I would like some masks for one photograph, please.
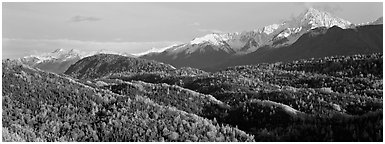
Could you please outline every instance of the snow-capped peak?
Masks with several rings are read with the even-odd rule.
[[[346,29],[344,28],[348,28],[351,24],[352,23],[348,21],[334,16],[331,14],[327,12],[321,11],[318,10],[313,8],[309,8],[306,12],[302,14],[298,17],[297,22],[299,22],[301,26],[310,26],[312,30],[313,29],[317,27],[329,27],[336,26]]]
[[[41,63],[45,61],[55,60],[56,61],[65,61],[69,59],[80,59],[85,57],[90,56],[97,54],[103,53],[110,54],[118,54],[120,53],[109,51],[104,50],[89,52],[83,52],[79,50],[75,49],[68,50],[62,49],[57,49],[53,51],[48,53],[45,53],[37,55],[32,55],[23,57],[24,61],[32,61],[37,64],[37,63]]]
[[[181,44],[176,43],[178,44],[173,44],[173,45],[161,48],[152,48],[149,50],[144,52],[133,54],[132,55],[136,56],[140,56],[145,55],[151,53],[155,53],[153,52],[158,53],[159,53],[171,48],[175,47]]]
[[[223,43],[225,41],[229,40],[230,38],[230,34],[225,34],[211,33],[213,34],[208,34],[202,37],[195,38],[189,43],[192,44],[199,44],[203,43],[208,42],[215,45],[219,45]]]
[[[312,29],[319,27],[325,27],[329,28],[335,26],[341,27],[342,29],[350,28],[352,24],[348,21],[337,17],[327,12],[324,12],[313,8],[309,8],[296,17],[279,24],[273,24],[250,31],[246,31],[239,33],[223,33],[225,34],[214,33],[208,34],[201,37],[194,38],[193,40],[184,44],[172,47],[165,52],[176,55],[180,53],[189,54],[199,50],[199,52],[205,51],[204,48],[210,48],[205,45],[211,45],[214,50],[221,50],[233,54],[245,54],[256,51],[258,49],[263,46],[270,45],[275,47],[279,47],[284,45],[288,45],[293,43],[303,34],[307,32]]]
[[[319,27],[325,27],[329,28],[330,27],[337,26],[343,28],[343,29],[348,28],[352,25],[349,21],[336,17],[331,14],[327,12],[322,11],[312,8],[310,8],[295,18],[282,24],[282,28],[276,38],[282,38],[286,37],[286,38],[294,34],[300,33],[301,31],[305,32],[311,29],[313,29]]]
[[[24,57],[23,59],[27,60],[29,59],[33,59],[38,60],[34,63],[40,63],[49,60],[54,60],[52,59],[60,60],[64,61],[64,60],[73,58],[80,57],[80,51],[76,50],[73,49],[69,51],[62,49],[57,49],[49,53],[45,53],[38,55],[33,55]]]
[[[272,33],[282,25],[280,24],[271,24],[273,25],[266,26],[262,28],[261,32],[262,32],[269,35],[270,34]]]

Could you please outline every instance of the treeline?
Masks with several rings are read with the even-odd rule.
[[[144,96],[161,105],[170,106],[174,107],[180,110],[190,113],[196,114],[200,116],[204,116],[205,115],[204,111],[207,106],[217,105],[218,107],[222,107],[224,108],[229,106],[224,104],[220,101],[216,99],[212,96],[203,94],[187,89],[178,86],[165,84],[166,83],[158,84],[154,84],[137,81],[132,82],[124,82],[119,84],[115,84],[103,86],[103,88],[107,89],[115,93],[128,96],[132,96],[139,95]]]
[[[382,79],[383,75],[383,53],[376,53],[369,55],[363,55],[343,56],[327,57],[319,59],[300,60],[278,66],[282,69],[287,70],[303,71],[315,73],[320,73],[334,76],[339,77],[364,77],[376,79]]]

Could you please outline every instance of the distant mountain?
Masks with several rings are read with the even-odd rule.
[[[175,44],[173,45],[161,48],[153,48],[147,51],[139,53],[133,54],[132,55],[137,57],[148,54],[153,53],[157,53],[162,52],[166,50],[175,46],[179,45],[180,44]]]
[[[369,24],[374,25],[383,24],[383,17],[378,18],[376,21],[374,21]]]
[[[164,64],[159,62],[148,60],[137,58],[128,57],[119,55],[109,54],[99,54],[88,57],[82,59],[77,62],[69,67],[67,71],[64,73],[73,77],[81,79],[93,78],[97,78],[106,76],[117,73],[128,73],[149,72],[154,72],[172,70],[176,68],[168,64]]]
[[[75,49],[67,50],[62,49],[58,49],[50,53],[46,53],[39,55],[33,55],[24,57],[19,59],[22,62],[30,66],[38,68],[45,71],[52,72],[60,74],[65,72],[68,68],[68,67],[76,62],[81,59],[85,57],[103,53],[110,54],[118,54],[120,53],[109,51],[103,50],[91,52],[89,53],[80,51]],[[134,57],[133,55],[127,54],[119,54],[121,55]]]
[[[339,55],[344,56],[349,55],[360,54],[383,53],[383,25],[365,25],[367,26],[362,26],[352,29],[343,29],[336,26],[330,28],[320,27],[312,30],[300,37],[294,44],[276,49],[269,47],[262,48],[252,53],[242,56],[230,59],[221,65],[210,69],[222,69],[228,66],[263,63],[284,62],[292,61],[297,59],[320,58],[328,56],[334,56]]]
[[[337,26],[346,29],[354,26],[350,22],[334,16],[329,13],[310,8],[296,17],[280,24],[275,24],[264,27],[263,28],[250,31],[246,31],[241,33],[229,33],[221,34],[215,33],[206,35],[202,37],[196,38],[187,43],[172,47],[160,53],[153,53],[142,56],[142,58],[155,60],[171,64],[177,67],[190,66],[199,68],[210,67],[218,64],[230,58],[230,57],[248,54],[258,50],[260,48],[268,46],[271,47],[280,47],[289,45],[293,43],[303,34],[314,28],[320,27],[324,27],[328,28],[333,26]]]
[[[80,55],[79,51],[73,49],[69,51],[67,51],[63,49],[58,49],[54,51],[53,52],[40,55],[33,55],[25,57],[20,59],[23,63],[33,67],[39,68],[39,69],[51,72],[58,73],[63,73],[69,66],[82,58],[81,53]]]
[[[350,54],[374,52],[378,52],[378,47],[380,43],[377,38],[382,38],[382,34],[371,30],[366,25],[375,25],[382,24],[382,17],[374,21],[359,25],[355,25],[348,21],[334,16],[329,13],[310,8],[296,17],[286,21],[281,24],[274,24],[255,30],[238,33],[231,33],[221,34],[215,33],[206,35],[202,37],[196,38],[187,43],[171,47],[160,53],[152,53],[141,56],[141,58],[153,60],[171,64],[176,67],[183,67],[187,66],[197,68],[208,70],[212,70],[222,68],[227,65],[241,64],[273,61],[280,60],[291,60],[297,58],[307,58],[323,56],[329,56],[337,54],[346,55]],[[323,51],[319,54],[311,54],[303,55],[301,51],[292,51],[299,56],[294,56],[278,58],[273,58],[267,57],[268,53],[274,53],[280,49],[290,47],[301,47],[306,51],[318,51],[311,48],[318,47],[320,48],[325,47],[333,48],[338,47],[346,47],[348,46],[354,46],[352,47],[365,46],[361,48],[356,48],[353,52],[348,49],[340,50]],[[303,34],[311,35],[315,38],[303,38],[301,44],[306,43],[307,49],[298,44],[294,45]],[[332,37],[338,39],[343,41],[335,40],[328,42],[322,39],[318,40],[316,38]],[[327,32],[326,36],[318,36],[317,31],[322,34]],[[333,35],[345,36],[344,38],[332,36]],[[311,42],[317,43],[317,46],[313,46]],[[378,26],[372,29],[379,29]],[[253,61],[253,59],[258,59],[258,61]],[[330,30],[327,28],[333,28]]]
[[[359,24],[356,24],[355,27],[359,26],[372,25],[376,25],[383,24],[383,17],[379,17],[379,18],[373,21],[371,21]]]

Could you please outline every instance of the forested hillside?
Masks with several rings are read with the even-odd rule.
[[[382,141],[382,54],[371,54],[369,55],[358,55],[334,57],[329,57],[318,59],[299,60],[288,63],[260,64],[231,67],[215,73],[210,73],[191,68],[186,68],[153,72],[129,73],[131,74],[117,73],[86,82],[91,86],[103,88],[112,92],[125,95],[136,94],[144,95],[154,101],[166,105],[173,105],[177,108],[218,122],[222,124],[229,124],[254,135],[256,141]]]
[[[108,91],[87,86],[69,78],[50,73],[39,71],[20,64],[14,61],[3,61],[2,65],[3,73],[2,77],[3,89],[2,121],[3,125],[2,131],[3,141],[39,141],[43,142],[60,141],[165,141],[254,141],[253,137],[240,130],[198,116],[192,113],[188,113],[177,109],[172,105],[168,106],[158,104],[152,100],[146,97],[138,95],[119,95]]]

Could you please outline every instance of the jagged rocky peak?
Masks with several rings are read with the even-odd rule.
[[[309,8],[296,17],[290,20],[284,22],[280,24],[274,24],[263,27],[252,31],[239,33],[228,33],[222,34],[216,33],[208,34],[202,37],[198,37],[193,39],[189,44],[198,44],[207,43],[215,45],[222,45],[226,42],[231,41],[237,41],[236,47],[239,47],[238,41],[245,42],[251,38],[253,38],[257,35],[263,34],[270,35],[277,35],[277,37],[287,37],[292,34],[298,33],[302,30],[306,30],[305,31],[319,27],[326,27],[328,28],[333,26],[337,26],[343,28],[343,29],[348,28],[353,24],[346,20],[337,17],[327,12],[318,10],[313,8]],[[260,41],[261,44],[266,42]],[[242,40],[234,40],[238,38]],[[232,46],[232,44],[229,45]]]
[[[302,26],[310,26],[310,30],[311,29],[318,27],[328,27],[337,26],[343,28],[343,29],[348,28],[349,28],[352,23],[348,21],[337,17],[327,12],[318,10],[313,8],[309,8],[303,13],[299,15],[295,21],[300,22],[298,23]]]
[[[309,8],[300,14],[296,17],[286,21],[282,23],[274,24],[248,31],[244,31],[240,33],[213,33],[205,35],[201,37],[196,37],[191,41],[181,45],[163,50],[170,55],[174,55],[174,56],[180,54],[190,54],[197,51],[204,51],[208,48],[212,48],[218,51],[225,52],[231,54],[236,54],[240,55],[250,53],[255,51],[261,47],[268,45],[276,47],[292,44],[303,34],[314,28],[323,27],[329,28],[335,26],[345,29],[350,28],[352,24],[348,21],[337,17],[327,12],[321,11],[313,8]]]
[[[264,33],[268,35],[271,34],[275,33],[277,30],[281,31],[286,28],[285,32],[286,31],[285,35],[289,34],[287,32],[293,33],[297,33],[303,29],[301,28],[312,29],[319,27],[327,27],[338,26],[342,28],[349,28],[352,23],[346,20],[337,17],[327,12],[315,9],[316,8],[309,8],[296,17],[290,20],[288,20],[280,24],[274,24],[263,27],[255,31],[259,33]]]
[[[274,32],[276,30],[281,26],[283,25],[281,24],[271,24],[273,25],[269,25],[264,27],[259,31],[265,33],[266,34],[270,34]]]

